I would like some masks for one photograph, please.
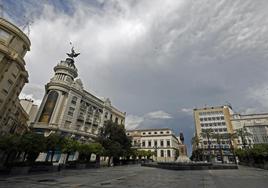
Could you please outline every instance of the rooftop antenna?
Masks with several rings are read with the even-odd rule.
[[[28,37],[29,37],[30,33],[30,26],[34,23],[33,18],[32,20],[32,15],[28,16],[31,17],[30,20],[28,17],[24,16],[23,15],[23,20],[25,20],[25,23],[20,26],[23,32],[24,31],[25,32]]]

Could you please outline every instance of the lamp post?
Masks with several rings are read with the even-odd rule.
[[[157,162],[157,150],[158,148],[155,144],[154,146],[155,158]]]

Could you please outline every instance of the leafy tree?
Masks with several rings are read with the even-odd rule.
[[[70,155],[72,153],[78,150],[79,145],[78,141],[74,140],[73,138],[67,137],[63,139],[62,148],[62,153],[66,153],[67,154],[66,161],[67,162]]]
[[[208,158],[209,156],[208,160],[210,163],[211,159],[211,144],[210,139],[212,138],[213,134],[213,130],[211,129],[204,129],[203,131],[202,129],[201,136],[201,137],[206,138],[208,141],[208,151],[209,153]]]
[[[253,135],[247,131],[246,127],[242,127],[244,128],[241,128],[237,130],[236,131],[237,136],[241,138],[242,142],[243,148],[246,148],[248,144],[246,140],[247,137],[251,137]]]
[[[200,150],[199,148],[199,144],[203,143],[202,142],[199,136],[195,134],[196,135],[192,138],[191,142],[194,149],[192,156],[193,156],[192,159],[195,160],[200,160],[200,157],[202,161],[203,159],[203,148],[202,146]]]
[[[53,159],[56,149],[61,149],[63,144],[64,144],[64,138],[59,135],[60,134],[54,133],[52,135],[51,133],[48,137],[47,136],[45,141],[46,145],[46,149],[47,151],[51,151],[51,158],[50,160],[52,163]]]
[[[211,138],[215,138],[219,148],[219,151],[221,158],[222,163],[224,163],[223,158],[223,156],[221,144],[222,139],[225,138],[223,134],[215,134],[211,136],[213,137]]]
[[[36,133],[30,132],[28,132],[21,136],[19,146],[20,149],[19,150],[24,152],[23,161],[24,161],[27,156],[27,161],[34,162],[38,156],[40,152],[46,151],[45,150],[46,146],[45,145],[45,140],[44,136]]]
[[[4,153],[2,160],[3,162],[4,160],[4,165],[8,164],[9,162],[14,160],[19,149],[20,137],[19,135],[12,134],[8,134],[0,137],[0,151],[1,149]]]
[[[237,164],[236,157],[233,144],[235,138],[236,139],[238,137],[236,133],[225,133],[224,136],[225,138],[229,139],[230,148],[232,153],[234,157],[234,161],[236,165],[236,162]]]
[[[112,164],[111,163],[111,159],[113,156],[113,160],[114,158],[125,157],[130,151],[131,145],[131,141],[127,136],[125,132],[125,129],[123,125],[118,125],[118,124],[108,120],[100,130],[99,138],[97,139],[100,144],[104,147],[104,154],[109,157],[108,165]]]

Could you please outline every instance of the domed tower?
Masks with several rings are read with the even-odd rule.
[[[48,84],[45,87],[46,92],[41,105],[37,114],[34,127],[47,128],[49,132],[50,129],[56,129],[60,127],[62,119],[64,115],[66,103],[67,103],[69,94],[73,87],[79,90],[83,91],[83,86],[82,88],[80,81],[74,80],[78,76],[77,69],[74,63],[74,57],[76,57],[80,54],[74,52],[72,47],[72,52],[66,55],[70,56],[63,61],[62,61],[53,68],[55,73]]]

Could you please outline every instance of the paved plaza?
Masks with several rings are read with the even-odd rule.
[[[132,165],[130,166],[125,166],[96,169],[74,170],[67,170],[55,173],[10,177],[0,177],[0,187],[15,188],[22,188],[57,187],[66,187],[79,188],[90,187],[94,188],[103,187],[110,187],[119,188],[126,187],[163,188],[168,187],[175,188],[196,188],[194,187],[207,188],[264,188],[268,187],[268,171],[260,169],[244,167],[240,166],[239,170],[215,170],[193,171],[175,171],[145,167],[142,167],[138,165]]]

